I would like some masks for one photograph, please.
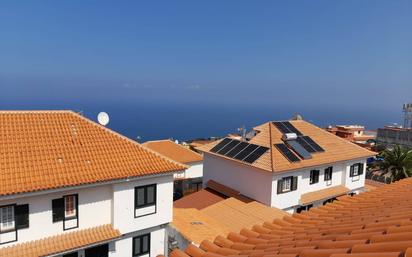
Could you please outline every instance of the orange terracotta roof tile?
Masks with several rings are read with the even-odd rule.
[[[375,189],[378,187],[384,186],[386,184],[384,183],[383,183],[369,179],[365,179],[365,189],[368,191]]]
[[[330,187],[325,189],[319,190],[312,192],[306,193],[301,195],[300,203],[303,205],[317,201],[331,198],[343,195],[351,191],[347,188],[343,186],[339,185],[339,186]]]
[[[71,232],[34,241],[27,242],[0,249],[0,257],[36,257],[45,256],[67,252],[91,245],[107,242],[121,237],[121,233],[117,230],[113,229],[111,225],[102,225],[102,226]]]
[[[218,236],[214,239],[209,239],[201,242],[200,247],[202,249],[201,256],[222,257],[229,253],[231,257],[256,257],[279,256],[290,254],[301,257],[318,256],[349,257],[393,257],[408,256],[412,254],[412,194],[412,178],[407,178],[355,196],[341,196],[338,200],[321,207],[313,208],[308,211],[281,218],[269,217],[264,223],[257,224],[250,229],[244,228],[237,233],[231,232],[226,235]],[[182,257],[199,257],[195,246],[191,246],[190,251],[173,251],[171,256]],[[224,225],[230,226],[230,221],[225,221]],[[238,253],[228,251],[227,249],[235,249]]]
[[[254,226],[256,223],[263,222],[269,219],[280,218],[291,215],[279,209],[266,206],[251,199],[244,200],[235,195],[231,197],[223,195],[216,191],[207,188],[192,194],[184,197],[175,202],[174,207],[174,217],[172,226],[193,243],[198,244],[204,239],[212,240],[220,234],[226,234],[231,231],[248,234],[256,232],[250,231],[246,231],[243,227],[247,227],[257,231],[268,231],[262,226]],[[230,188],[215,182],[206,183],[215,187],[215,189],[223,189],[224,192],[231,194],[236,191]],[[262,239],[256,239],[252,241],[255,242]],[[219,231],[224,231],[224,233],[219,233]]]
[[[203,159],[202,155],[201,155],[170,140],[160,140],[156,141],[147,141],[142,145],[153,150],[154,151],[158,152],[163,155],[168,157],[174,161],[187,164],[195,162],[201,162]]]
[[[203,189],[179,199],[174,202],[173,205],[176,208],[194,208],[200,210],[216,203],[224,200],[226,197],[223,195],[218,194],[207,188]]]
[[[187,167],[140,145],[135,142],[72,111],[0,111],[0,195],[6,195],[80,185],[134,177],[165,173],[186,169]]]
[[[310,123],[302,120],[291,120],[290,123],[298,129],[303,134],[310,137],[322,147],[325,151],[312,154],[312,158],[298,161],[300,162],[289,162],[280,151],[276,148],[275,144],[282,143],[282,132],[277,129],[275,125],[270,122],[265,123],[254,128],[258,132],[256,136],[252,138],[249,142],[255,144],[268,147],[269,151],[264,154],[253,163],[249,164],[214,153],[209,151],[223,139],[196,148],[203,152],[231,160],[245,165],[249,165],[270,172],[282,172],[290,170],[319,166],[331,163],[369,157],[376,155],[376,153],[350,142]]]
[[[173,221],[170,225],[177,230],[188,240],[196,244],[200,244],[204,240],[212,240],[218,235],[224,235],[230,232],[229,228],[220,222],[209,216],[205,214],[201,211],[197,209],[192,208],[179,209],[181,208],[173,208]]]

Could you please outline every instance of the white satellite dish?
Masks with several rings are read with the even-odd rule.
[[[109,122],[110,118],[109,120],[109,115],[105,112],[100,112],[97,117],[98,121],[101,125],[106,126]]]

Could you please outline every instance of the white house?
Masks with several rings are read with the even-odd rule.
[[[16,257],[21,256],[29,257],[41,256],[88,257],[154,256],[165,253],[165,227],[172,219],[173,174],[188,168],[135,142],[70,111],[0,111],[0,256]]]
[[[142,145],[159,153],[177,162],[183,163],[189,167],[185,170],[174,174],[174,179],[175,181],[174,186],[175,194],[176,198],[198,191],[202,188],[203,166],[203,159],[202,155],[187,148],[170,140],[166,139],[167,140],[162,140],[148,141],[142,144]]]
[[[366,159],[376,154],[332,134],[303,120],[293,120],[295,121],[269,122],[256,127],[244,140],[225,138],[207,145],[200,148],[204,153],[204,168],[203,181],[213,180],[226,185],[259,202],[291,212],[298,212],[332,201],[339,195],[357,193],[363,190],[365,178]]]

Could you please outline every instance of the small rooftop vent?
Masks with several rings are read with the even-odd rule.
[[[295,133],[287,133],[283,134],[282,138],[284,141],[295,140],[297,139],[297,134]]]

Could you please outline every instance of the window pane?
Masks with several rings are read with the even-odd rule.
[[[283,191],[287,191],[291,190],[291,177],[286,177],[288,178],[283,178]]]
[[[137,237],[133,239],[134,241],[134,250],[133,254],[135,255],[139,255],[141,254],[140,250],[141,248],[139,247],[141,247],[140,243],[141,239],[140,237]]]
[[[71,196],[66,196],[64,197],[65,201],[65,217],[74,217],[76,214],[76,197],[73,195],[69,195]]]
[[[15,224],[14,219],[14,206],[8,206],[0,208],[0,231],[3,231],[10,230],[14,229]]]
[[[155,201],[155,187],[153,186],[151,186],[147,188],[147,203],[150,204],[154,203]]]
[[[143,205],[145,204],[145,200],[144,197],[145,193],[144,192],[144,188],[138,188],[137,191],[137,204],[138,206]]]
[[[144,237],[143,235],[143,240],[142,244],[143,248],[142,249],[142,253],[147,253],[149,250],[149,235],[145,235]]]

